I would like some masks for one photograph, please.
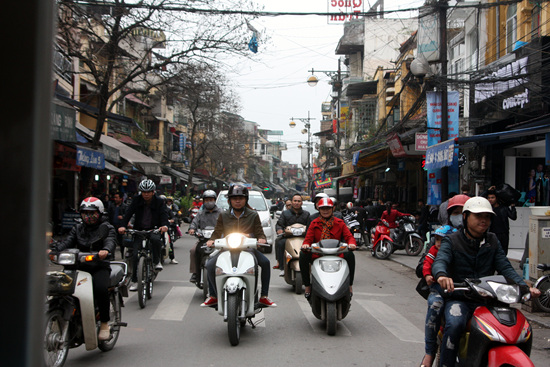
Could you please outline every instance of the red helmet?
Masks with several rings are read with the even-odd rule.
[[[334,205],[333,201],[329,198],[323,198],[318,202],[317,206],[318,208],[325,207],[334,207]]]
[[[447,208],[448,211],[454,207],[459,206],[464,206],[464,204],[471,198],[467,195],[461,194],[457,195],[456,195],[449,199],[448,205]]]
[[[95,197],[88,197],[83,200],[80,206],[80,211],[91,211],[96,210],[100,212],[100,213],[104,213],[104,205],[101,200]]]

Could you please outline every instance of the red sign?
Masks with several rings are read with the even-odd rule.
[[[387,140],[387,142],[391,151],[393,156],[396,157],[404,157],[407,155],[404,149],[398,136],[394,132]]]
[[[426,133],[416,133],[415,136],[415,150],[418,151],[426,151],[428,146],[428,134]]]
[[[53,163],[54,169],[58,169],[63,170],[81,172],[81,167],[76,164],[76,149],[57,143],[56,142],[54,150],[54,159]]]

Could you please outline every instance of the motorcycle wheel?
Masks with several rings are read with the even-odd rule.
[[[111,339],[105,341],[101,341],[98,343],[98,347],[100,350],[105,352],[113,349],[118,339],[120,331],[121,313],[121,306],[120,301],[118,298],[117,300],[118,294],[112,293],[110,296],[110,309],[109,311],[110,315],[110,319],[109,324],[111,332]]]
[[[66,325],[67,321],[63,319],[63,311],[59,309],[52,310],[49,310],[46,314],[46,319],[44,331],[44,358],[45,366],[50,367],[60,367],[64,365],[67,357],[69,348],[68,339],[68,334],[67,338],[63,339],[63,330]]]
[[[208,296],[209,289],[208,285],[207,274],[207,269],[205,265],[202,270],[202,274],[203,280],[202,286],[203,296],[205,300]]]
[[[148,273],[147,265],[145,257],[140,257],[138,264],[137,270],[138,274],[137,273],[138,291],[138,301],[140,308],[145,308],[147,300],[147,280],[148,276],[147,271]]]
[[[299,294],[298,295],[302,294],[302,277],[301,272],[295,272],[295,294]]]
[[[337,326],[337,318],[336,303],[334,302],[327,302],[326,305],[326,328],[327,334],[331,336],[335,335]]]
[[[412,240],[408,240],[406,245],[405,247],[406,253],[410,256],[415,256],[419,255],[423,248],[424,243],[421,239],[416,237],[412,237]]]
[[[232,346],[238,345],[240,340],[240,334],[241,324],[239,321],[238,317],[240,313],[240,298],[237,293],[233,293],[228,295],[227,304],[227,312],[228,318],[227,322],[228,326],[228,332],[229,340]]]
[[[539,298],[534,298],[533,301],[538,309],[545,312],[550,312],[550,276],[544,276],[535,283],[535,287],[540,290],[541,294]]]
[[[393,251],[393,244],[391,241],[387,240],[383,240],[382,242],[377,245],[374,254],[376,258],[383,260],[387,259],[391,254]]]

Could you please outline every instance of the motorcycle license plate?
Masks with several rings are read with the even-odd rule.
[[[412,224],[408,223],[407,222],[404,226],[404,228],[407,232],[411,232],[414,231],[414,228]]]
[[[359,239],[361,238],[361,234],[359,233],[355,233],[353,234],[354,238]]]

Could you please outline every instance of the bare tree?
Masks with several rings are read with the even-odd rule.
[[[150,90],[166,83],[177,77],[181,69],[177,66],[185,65],[194,60],[211,63],[219,61],[221,55],[248,55],[247,44],[251,34],[242,15],[215,13],[206,14],[193,11],[197,9],[252,9],[254,5],[248,0],[225,0],[221,1],[197,0],[144,0],[140,1],[124,0],[58,0],[58,48],[66,57],[78,59],[80,67],[77,74],[94,84],[97,89],[88,96],[97,104],[98,114],[93,144],[98,146],[107,113],[112,111],[115,105],[130,93],[146,93]]]

